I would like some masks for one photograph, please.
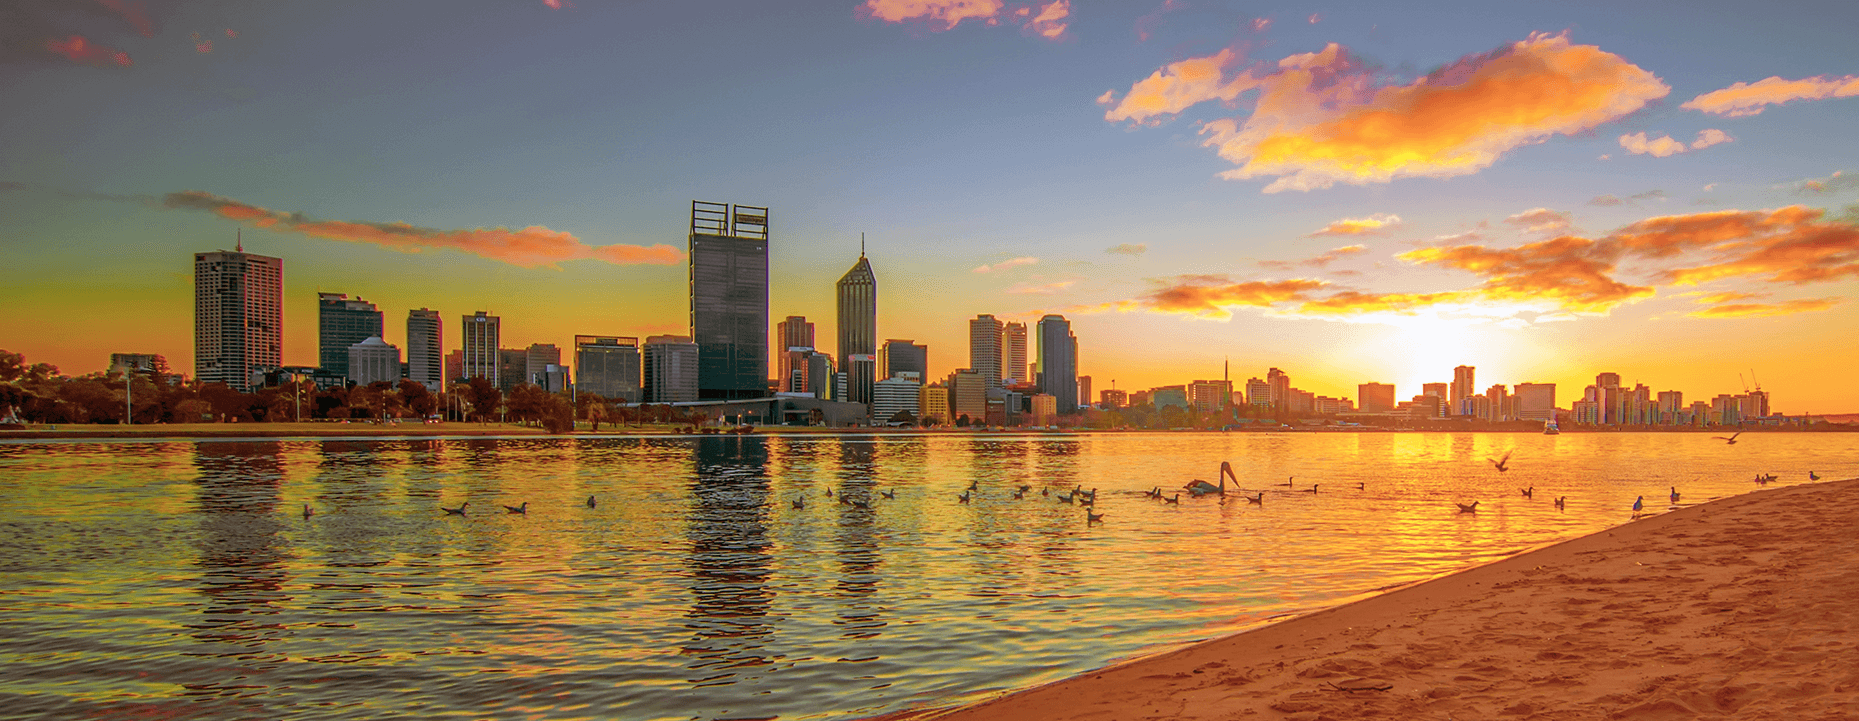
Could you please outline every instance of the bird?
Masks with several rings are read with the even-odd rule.
[[[1263,492],[1260,492],[1255,496],[1246,497],[1248,504],[1255,505],[1259,505],[1262,507]]]
[[[841,493],[838,500],[841,505],[852,505],[850,498]]]
[[[586,506],[591,509],[596,508],[597,504],[595,496],[591,495],[586,499]]]
[[[958,496],[958,498],[960,503],[965,504],[969,504],[971,496],[970,495],[971,491],[965,491]]]
[[[442,510],[449,515],[457,515],[461,516],[465,515],[465,510],[468,505],[468,502],[464,502],[457,508],[446,508],[442,506]]]
[[[527,504],[527,500],[520,506],[514,506],[504,505],[508,513],[515,514],[526,514]]]
[[[795,498],[791,503],[792,509],[804,509],[804,500],[800,498]]]
[[[870,501],[852,501],[849,505],[859,509],[870,509]]]
[[[826,497],[830,498],[834,497],[834,493],[830,487],[825,490]]]
[[[1678,503],[1680,499],[1680,494],[1675,487],[1671,488],[1670,498],[1670,502],[1674,504]]]
[[[1023,494],[1027,491],[1031,490],[1032,486],[1030,485],[1023,485],[1018,488],[1019,493]]]
[[[1016,500],[1021,500],[1024,496],[1024,490],[1015,491],[1012,495],[1012,498]]]
[[[1104,514],[1094,513],[1091,510],[1087,509],[1087,524],[1092,523],[1101,522],[1104,517]]]
[[[310,505],[306,503],[307,504],[303,504],[302,516],[304,519],[308,519],[314,515]]]
[[[1314,493],[1313,494],[1317,493],[1318,485],[1313,483],[1310,488],[1306,489],[1305,488],[1302,492]]]
[[[1081,492],[1093,500],[1096,498],[1098,489],[1095,487],[1087,492]]]
[[[1078,499],[1077,504],[1083,506],[1090,507],[1094,506],[1095,501],[1095,497],[1086,497]]]
[[[1529,498],[1533,498],[1533,486],[1525,489],[1520,489],[1522,496]]]
[[[1283,484],[1287,487],[1294,487],[1293,483],[1295,476],[1288,477],[1287,483]]]
[[[1365,483],[1359,482],[1357,485],[1358,490],[1366,490],[1365,485]]]
[[[895,491],[881,491],[880,495],[887,499],[891,500],[895,500]]]
[[[1637,513],[1643,510],[1643,496],[1638,496],[1632,507],[1632,510]]]
[[[1737,442],[1736,439],[1740,435],[1742,431],[1738,431],[1729,437],[1711,437],[1714,439],[1726,441],[1727,445],[1733,445]]]
[[[1165,503],[1170,504],[1179,504],[1179,493],[1177,493],[1172,497],[1165,497],[1162,499]]]
[[[978,489],[978,480],[971,480],[971,484],[967,490],[974,491]]]
[[[1455,502],[1455,504],[1459,509],[1460,513],[1476,513],[1476,507],[1480,502],[1475,501],[1471,504],[1460,504]]]
[[[1237,478],[1231,467],[1229,462],[1222,461],[1219,470],[1219,486],[1197,479],[1193,480],[1183,487],[1193,496],[1197,497],[1212,493],[1216,493],[1224,497],[1226,488],[1226,479],[1231,475],[1236,488],[1238,484]]]
[[[1554,502],[1555,507],[1558,509],[1564,509],[1566,497],[1558,497]]]
[[[1042,488],[1042,496],[1050,496],[1050,487],[1046,488]]]
[[[1820,478],[1814,471],[1810,471],[1808,475],[1811,481],[1816,481],[1820,479]]]
[[[1507,469],[1507,463],[1515,449],[1509,451],[1500,459],[1495,459],[1487,458],[1487,460],[1493,463],[1499,472],[1505,472]]]
[[[1057,497],[1060,503],[1073,504],[1074,502],[1075,491],[1073,494],[1065,494]]]

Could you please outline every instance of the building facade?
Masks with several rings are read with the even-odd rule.
[[[542,377],[544,373],[548,372],[548,366],[561,366],[561,350],[553,344],[533,344],[525,350],[525,364],[523,382],[538,385],[543,385]]]
[[[777,324],[776,338],[777,366],[777,388],[779,392],[806,392],[810,385],[807,378],[807,358],[815,350],[815,327],[803,316],[789,316]]]
[[[1556,407],[1554,383],[1517,383],[1513,389],[1516,407],[1516,417],[1520,420],[1545,421],[1554,420]]]
[[[397,383],[401,377],[400,372],[401,355],[398,347],[384,342],[379,336],[367,338],[349,347],[343,365],[347,370],[347,379],[356,386],[364,386],[377,382]]]
[[[953,424],[965,415],[971,422],[980,423],[986,418],[988,382],[984,375],[972,369],[958,369],[948,378],[947,387],[949,396],[950,416],[949,421]]]
[[[1232,390],[1231,382],[1224,380],[1211,381],[1205,380],[1196,380],[1189,384],[1187,388],[1189,405],[1197,411],[1205,413],[1223,410]]]
[[[1002,385],[1011,386],[1033,382],[1029,367],[1029,355],[1028,332],[1026,324],[1022,322],[1007,322],[1002,327],[1001,355],[1002,359]]]
[[[1374,383],[1358,384],[1358,395],[1357,406],[1361,412],[1389,412],[1395,410],[1395,386],[1391,384]]]
[[[921,416],[921,401],[920,384],[918,379],[905,376],[894,376],[874,383],[874,394],[872,420],[875,425],[884,425],[889,423],[901,412],[908,412],[913,419]]]
[[[1475,367],[1464,365],[1454,367],[1454,378],[1450,386],[1449,393],[1450,415],[1477,415],[1469,411],[1469,407],[1464,407],[1465,400],[1476,394],[1475,385]]]
[[[1114,389],[1107,389],[1099,392],[1100,401],[1100,405],[1107,409],[1119,408],[1128,405],[1129,401],[1128,393],[1126,391]]]
[[[698,345],[698,396],[703,399],[730,400],[767,396],[769,315],[768,208],[693,201],[689,240],[689,276],[692,340]]]
[[[934,423],[945,424],[951,421],[949,393],[947,386],[942,383],[934,383],[921,386],[919,398],[919,404],[920,412],[923,418]]]
[[[1040,390],[1055,397],[1057,405],[1057,414],[1069,414],[1075,412],[1078,407],[1077,341],[1071,331],[1069,321],[1061,315],[1050,314],[1043,317],[1038,324],[1039,345],[1038,355]]]
[[[648,337],[643,347],[642,384],[646,403],[665,403],[695,401],[700,397],[699,377],[701,373],[700,346],[687,336],[661,335]]]
[[[406,354],[408,378],[423,385],[431,392],[441,392],[444,386],[443,337],[441,318],[438,311],[423,308],[409,311],[407,322],[407,344]]]
[[[927,355],[927,346],[915,344],[912,340],[889,339],[880,348],[880,366],[886,377],[896,377],[901,373],[914,373],[919,382],[924,382],[928,378]]]
[[[874,401],[873,390],[877,372],[876,301],[876,280],[868,260],[862,252],[857,261],[836,283],[838,356],[840,371],[848,377],[845,401],[870,405]]]
[[[251,371],[282,366],[282,259],[245,253],[241,244],[235,252],[220,251],[194,254],[195,308],[195,379],[203,383],[222,382],[240,390],[249,386]]]
[[[358,297],[351,299],[345,294],[318,292],[318,329],[319,347],[318,362],[320,367],[335,374],[347,375],[348,351],[350,347],[372,337],[383,337],[384,315],[375,305]]]
[[[969,321],[969,350],[970,362],[969,369],[981,375],[988,388],[1002,387],[1002,323],[990,314],[982,314]]]
[[[464,379],[483,378],[501,387],[500,368],[500,316],[489,315],[486,311],[479,311],[472,315],[462,317],[460,326],[462,361],[462,366],[459,377]]]
[[[613,402],[636,403],[642,401],[641,382],[641,355],[637,337],[576,335],[575,374],[577,392],[592,394]]]

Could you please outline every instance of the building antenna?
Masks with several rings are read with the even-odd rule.
[[[236,229],[236,241],[235,252],[243,252],[242,245],[242,229]]]
[[[865,257],[866,253],[865,233],[861,231],[861,257]]]

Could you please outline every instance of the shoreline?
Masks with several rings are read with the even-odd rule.
[[[1859,536],[1859,478],[1761,490],[1657,514],[1600,532],[1520,552],[1506,558],[1215,639],[1128,660],[1073,677],[971,703],[914,708],[874,717],[869,721],[995,721],[1176,719],[1493,718],[1859,718],[1859,602]]]

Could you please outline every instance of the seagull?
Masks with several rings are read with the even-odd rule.
[[[1023,494],[1028,491],[1033,487],[1030,485],[1023,485],[1018,488],[1019,493]]]
[[[1740,436],[1742,431],[1738,431],[1729,437],[1711,437],[1714,439],[1721,440],[1725,440],[1728,445],[1735,445],[1737,436]]]
[[[1172,497],[1167,497],[1161,499],[1168,504],[1179,504],[1179,493],[1177,493]]]
[[[1087,509],[1087,524],[1101,522],[1104,517],[1104,514],[1093,513],[1091,510]]]
[[[1810,471],[1808,475],[1810,480],[1815,481],[1819,480],[1820,478],[1814,471]]]
[[[1555,507],[1558,509],[1564,509],[1566,497],[1558,497],[1554,502]]]
[[[1365,485],[1365,483],[1363,483],[1359,482],[1357,486],[1358,490],[1366,490]]]
[[[1262,507],[1263,492],[1260,492],[1255,496],[1246,497],[1248,504],[1255,505],[1259,505]]]
[[[591,509],[596,508],[597,504],[595,496],[590,495],[586,501],[586,506]]]
[[[1495,459],[1487,458],[1487,460],[1493,463],[1499,472],[1503,472],[1507,470],[1507,463],[1515,449],[1513,449],[1505,454],[1502,459]]]
[[[1059,502],[1070,504],[1074,503],[1075,492],[1072,494],[1068,494],[1057,496]]]
[[[1680,499],[1680,493],[1676,491],[1675,486],[1671,488],[1670,498],[1670,502],[1674,504],[1678,503]]]
[[[1533,498],[1533,486],[1525,489],[1520,489],[1522,495],[1527,498]]]
[[[895,491],[881,491],[880,495],[887,499],[894,500],[895,498]]]
[[[313,514],[311,507],[307,503],[303,505],[302,515],[304,519],[309,519]]]
[[[1638,496],[1632,507],[1632,510],[1637,513],[1643,510],[1643,496]]]
[[[449,515],[453,515],[464,516],[466,507],[468,506],[468,502],[464,502],[457,508],[446,508],[442,506],[442,510]]]
[[[1459,509],[1460,513],[1476,513],[1476,506],[1480,503],[1476,500],[1471,504],[1459,504],[1455,502],[1455,504]]]
[[[804,500],[800,498],[795,498],[791,503],[792,509],[804,509]]]
[[[1090,507],[1095,505],[1095,497],[1087,497],[1085,498],[1081,498],[1076,501],[1078,505]]]
[[[958,496],[958,498],[960,503],[965,504],[969,504],[971,496],[970,495],[971,491],[965,491]]]
[[[834,497],[834,493],[830,487],[825,490],[825,496],[829,498]]]
[[[522,514],[526,515],[527,501],[526,501],[520,506],[514,506],[504,505],[508,513],[515,514]]]

